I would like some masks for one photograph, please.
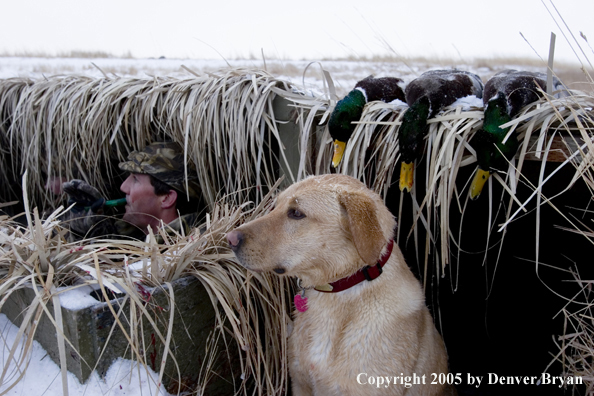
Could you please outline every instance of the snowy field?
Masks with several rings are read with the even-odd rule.
[[[0,57],[0,79],[13,78],[28,78],[37,79],[56,75],[75,74],[97,77],[107,76],[134,77],[144,78],[157,76],[162,77],[191,78],[197,75],[207,75],[229,67],[266,70],[277,79],[288,81],[306,90],[317,92],[324,92],[323,70],[328,72],[336,88],[336,93],[340,98],[350,91],[358,81],[370,75],[379,76],[392,76],[401,78],[407,83],[427,70],[439,68],[456,68],[476,73],[486,82],[490,76],[498,71],[510,68],[546,72],[546,63],[538,61],[505,61],[501,60],[468,62],[404,60],[396,61],[299,61],[267,60],[258,59],[245,60],[139,59],[127,59],[105,58],[101,59]],[[555,72],[571,88],[584,89],[582,82],[586,80],[578,65],[564,65],[556,65]]]
[[[302,88],[320,93],[324,91],[323,70],[328,71],[336,87],[337,96],[342,96],[352,89],[357,81],[369,75],[399,77],[408,82],[426,70],[455,67],[477,73],[485,81],[495,72],[508,68],[523,69],[546,72],[545,66],[527,66],[501,63],[497,66],[490,66],[471,64],[432,64],[425,62],[376,62],[334,61],[312,62],[308,61],[254,60],[227,61],[222,60],[122,59],[29,58],[0,57],[0,79],[15,78],[28,78],[37,79],[57,75],[74,74],[95,77],[109,76],[132,77],[161,77],[192,78],[196,75],[207,75],[229,67],[266,70],[276,78],[290,82]],[[156,395],[157,374],[136,368],[132,369],[133,362],[118,359],[112,366],[104,380],[94,373],[86,384],[80,384],[73,374],[68,374],[68,394],[93,396],[108,395]],[[41,346],[35,341],[28,370],[17,386],[5,394],[12,395],[31,395],[57,396],[63,394],[59,367],[49,358]],[[4,314],[0,314],[0,335],[4,344],[12,346],[18,329],[9,322]],[[579,66],[574,66],[577,77],[564,81],[570,85],[586,78],[579,76]],[[3,364],[8,357],[9,351],[5,346],[2,354]],[[20,375],[14,368],[7,374],[8,378]],[[0,395],[6,391],[6,385],[0,385]],[[563,71],[557,72],[563,79]],[[162,389],[160,394],[167,394]]]

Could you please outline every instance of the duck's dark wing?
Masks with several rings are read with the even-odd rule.
[[[487,81],[484,92],[483,101],[486,106],[489,101],[494,98],[500,93],[504,94],[508,101],[508,114],[512,117],[516,116],[523,107],[540,99],[542,92],[546,91],[546,86],[547,76],[545,73],[526,71],[506,70],[496,74]],[[553,77],[553,90],[559,92],[566,91],[559,78]]]
[[[404,84],[402,79],[394,77],[386,77],[374,78],[372,75],[360,81],[355,85],[355,88],[361,88],[365,93],[367,102],[376,101],[382,101],[388,103],[397,99],[404,102],[405,98],[404,91],[402,87]]]
[[[406,88],[405,94],[408,105],[411,106],[423,96],[427,96],[431,104],[431,116],[433,116],[444,107],[450,105],[460,98],[472,95],[474,95],[478,98],[483,98],[483,83],[478,75],[466,71],[456,70],[433,70],[425,73],[416,79],[410,82]]]

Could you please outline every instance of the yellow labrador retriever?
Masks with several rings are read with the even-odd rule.
[[[302,292],[295,296],[296,311],[293,330],[289,338],[289,360],[293,395],[455,395],[452,375],[448,375],[447,357],[443,342],[424,303],[424,295],[419,282],[410,271],[393,239],[396,222],[380,197],[354,178],[341,175],[325,175],[308,178],[291,186],[278,196],[275,209],[268,214],[246,224],[227,234],[228,241],[238,259],[247,269],[258,272],[269,271],[298,278]]]

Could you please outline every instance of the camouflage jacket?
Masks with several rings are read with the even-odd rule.
[[[70,210],[62,220],[70,230],[67,239],[71,242],[94,238],[115,239],[128,239],[145,240],[146,234],[139,228],[125,221],[107,215],[94,213],[90,211],[83,212]],[[190,213],[179,217],[169,223],[163,230],[172,237],[176,234],[188,235],[197,224],[198,216],[196,213]],[[164,243],[163,239],[160,234],[155,230],[155,237],[158,243]]]

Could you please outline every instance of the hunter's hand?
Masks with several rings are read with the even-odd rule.
[[[101,210],[105,200],[97,189],[91,186],[84,181],[76,179],[63,183],[63,191],[68,194],[68,205],[74,204],[77,209],[81,209],[90,208],[91,211],[96,213]]]

